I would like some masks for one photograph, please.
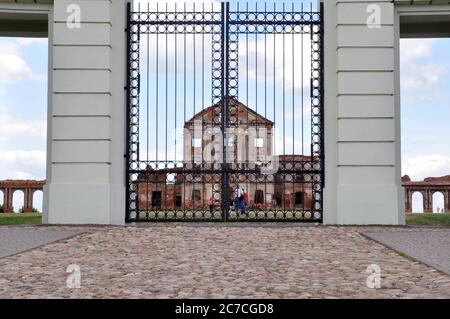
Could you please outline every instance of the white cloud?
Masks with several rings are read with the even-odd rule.
[[[426,102],[426,104],[418,104],[425,107],[434,107],[445,102],[445,90],[442,82],[449,71],[450,63],[434,63],[435,53],[433,49],[439,40],[433,39],[424,39],[416,40],[406,39],[401,41],[401,70],[402,104],[410,106],[418,102]],[[402,136],[403,149],[402,170],[403,175],[408,175],[414,180],[422,180],[427,177],[448,175],[450,171],[450,155],[445,148],[445,136],[436,133],[443,124],[436,118],[434,123],[427,123],[425,118],[419,122],[424,127],[434,127],[435,135],[431,134],[433,130],[429,131],[416,128],[412,124],[408,124],[409,119],[414,122],[420,118],[419,109],[415,108],[403,113],[407,123],[402,123],[405,132]]]
[[[401,62],[407,64],[416,62],[421,59],[432,56],[432,45],[437,41],[433,39],[402,39],[400,45],[401,49],[400,54],[401,58]]]
[[[260,33],[256,39],[254,35],[249,35],[248,42],[244,33],[239,35],[239,77],[242,85],[248,76],[249,80],[253,82],[257,79],[262,83],[267,79],[267,86],[272,85],[275,71],[275,81],[278,88],[285,88],[287,92],[291,94],[293,83],[295,83],[296,94],[300,94],[300,90],[303,86],[304,94],[308,95],[311,75],[311,38],[310,33],[290,35],[270,34],[265,37]],[[168,68],[168,74],[174,74],[175,46],[176,39],[178,47],[177,55],[179,71],[183,69],[184,41],[186,41],[187,73],[192,73],[195,64],[198,73],[203,62],[206,74],[211,74],[211,59],[212,35],[206,35],[203,39],[199,34],[195,37],[191,34],[175,38],[173,34],[167,35],[168,45],[166,49],[166,34],[153,34],[149,36],[142,36],[140,42],[140,60],[141,74],[145,76],[147,72],[147,61],[150,61],[149,69],[151,74],[156,72],[156,49],[147,47],[147,42],[155,44],[158,38],[159,56],[159,72],[166,72],[165,66],[166,52],[169,63]],[[201,11],[204,3],[206,12],[212,8],[216,11],[220,10],[220,2],[207,0],[206,1],[162,0],[152,1],[142,0],[135,2],[135,11],[140,5],[141,11],[146,11],[148,3],[150,12],[157,11],[157,3],[161,12],[165,12],[167,3],[167,11],[175,11],[175,4],[177,4],[176,11],[183,11],[186,1],[186,11],[193,12],[195,3],[195,11]],[[196,64],[193,63],[193,57],[194,47],[196,51]],[[205,61],[202,60],[202,51],[206,52]],[[256,66],[256,59],[259,60]],[[250,64],[247,66],[247,59]]]
[[[184,5],[186,5],[186,11],[193,11],[194,5],[195,3],[195,11],[201,11],[203,3],[205,6],[205,11],[210,10],[212,5],[215,11],[220,9],[220,2],[216,0],[134,0],[134,9],[136,10],[140,7],[142,11],[147,10],[148,7],[150,11],[156,11],[158,6],[160,11],[164,11],[167,5],[168,11],[175,11],[175,4],[178,11],[184,11]]]
[[[297,154],[310,155],[311,151],[311,139],[309,131],[305,127],[304,129],[303,144],[302,142],[301,129],[297,127],[296,131],[295,140],[292,136],[292,128],[286,130],[286,134],[283,140],[283,130],[279,128],[275,128],[273,143],[274,149],[274,155],[281,155],[286,154],[288,155],[293,154]]]
[[[17,55],[0,53],[0,68],[2,71],[0,74],[0,83],[16,83],[24,81],[38,81],[42,80],[42,77],[34,73],[23,59]]]
[[[400,59],[401,63],[401,85],[403,90],[415,90],[417,94],[417,89],[427,89],[432,86],[438,84],[442,77],[446,71],[446,67],[441,64],[431,63],[419,63],[427,59],[431,59],[433,46],[436,41],[435,39],[422,39],[418,40],[414,39],[406,39],[401,41]]]
[[[267,85],[272,85],[275,71],[275,82],[278,87],[282,89],[284,87],[287,93],[291,93],[293,84],[297,95],[303,86],[305,96],[309,94],[308,87],[310,86],[311,72],[311,43],[310,34],[300,35],[286,35],[278,34],[274,35],[270,34],[266,38],[260,34],[255,42],[255,36],[250,35],[247,48],[247,40],[242,34],[239,38],[239,72],[241,73],[242,79],[246,79],[247,59],[247,55],[249,60],[248,71],[248,76],[251,81],[257,80],[263,83],[266,75],[265,68],[267,65]],[[256,59],[259,61],[256,66]]]
[[[48,42],[47,38],[20,38],[18,39],[17,40],[18,44],[22,46],[27,46],[33,44],[47,44]]]
[[[416,65],[412,65],[402,68],[405,70],[404,75],[402,78],[402,88],[407,90],[411,90],[424,88],[428,88],[439,83],[440,80],[445,71],[442,67],[442,65],[432,64],[422,66]]]
[[[446,156],[437,154],[430,154],[432,155],[427,155],[412,157],[408,157],[404,158],[403,162],[402,175],[409,175],[412,180],[418,181],[422,180],[427,177],[435,177],[447,175],[449,174],[450,162],[450,156]]]
[[[7,150],[5,151],[0,151],[0,179],[45,179],[46,155],[46,151],[36,150],[29,151],[21,150]]]
[[[18,40],[18,43],[0,42],[0,83],[4,84],[17,83],[25,81],[41,81],[46,79],[44,77],[33,72],[30,67],[27,63],[22,56],[21,47]]]
[[[17,142],[28,141],[41,142],[46,140],[46,120],[27,120],[14,117],[9,114],[6,108],[0,106],[0,142],[6,142],[13,141]]]

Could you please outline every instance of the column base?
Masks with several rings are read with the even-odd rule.
[[[404,196],[404,189],[395,185],[340,185],[337,189],[337,196],[338,200],[337,207],[337,224],[344,225],[405,225],[405,220],[404,203],[402,199]]]
[[[45,201],[46,209],[44,210],[43,223],[48,224],[65,224],[86,225],[90,224],[113,225],[123,225],[125,222],[125,210],[121,207],[115,207],[111,210],[111,202],[115,205],[120,205],[120,201],[124,201],[124,197],[120,198],[121,192],[116,185],[104,184],[51,184],[45,186]]]

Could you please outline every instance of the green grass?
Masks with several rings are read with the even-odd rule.
[[[437,226],[450,227],[450,215],[449,213],[443,214],[420,214],[415,213],[411,214],[407,214],[406,217],[406,221],[407,225],[418,226]]]
[[[42,214],[37,213],[33,213],[9,214],[0,213],[0,225],[32,225],[41,224],[42,220]]]

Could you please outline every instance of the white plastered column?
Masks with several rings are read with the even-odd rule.
[[[324,224],[404,224],[404,196],[401,184],[400,141],[400,118],[399,95],[395,88],[398,78],[397,35],[398,29],[395,25],[394,4],[390,1],[356,1],[326,0],[325,5],[325,135],[326,179],[324,198]],[[369,4],[376,4],[381,11],[381,24],[379,28],[367,28],[367,19],[370,14],[367,10]]]
[[[49,32],[52,36],[49,63],[49,86],[47,184],[45,189],[44,212],[44,222],[52,224],[111,224],[120,225],[125,223],[125,172],[124,162],[125,142],[125,51],[126,0],[55,0]],[[66,22],[68,17],[73,11],[68,10],[68,5],[78,5],[81,10],[81,28],[69,28]]]

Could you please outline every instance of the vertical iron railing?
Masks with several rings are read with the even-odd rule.
[[[222,87],[221,110],[221,127],[222,137],[221,141],[222,145],[222,165],[221,163],[222,171],[221,198],[222,202],[221,206],[222,208],[222,220],[225,221],[228,219],[228,213],[230,205],[229,200],[230,196],[229,191],[229,176],[227,164],[227,139],[226,130],[228,125],[229,117],[228,111],[229,109],[229,99],[228,76],[228,69],[229,65],[228,60],[229,53],[228,46],[229,28],[228,30],[229,7],[229,3],[224,2],[221,4],[222,16],[222,58]]]
[[[317,12],[310,6],[309,10],[295,10],[294,2],[288,10],[284,4],[269,10],[265,3],[263,9],[256,4],[254,10],[235,8],[231,9],[229,2],[222,2],[219,9],[194,6],[190,11],[175,5],[173,9],[151,9],[133,11],[130,4],[127,5],[127,143],[126,160],[127,196],[126,221],[285,221],[322,222],[324,172],[323,97],[323,3]],[[233,207],[239,202],[236,196],[241,188],[246,190],[248,197],[246,208]],[[211,87],[211,106],[206,106],[204,91]],[[182,129],[182,141],[178,140],[177,128]],[[171,141],[171,129],[175,130],[175,140]],[[210,82],[205,76],[206,72],[211,74]],[[309,97],[304,93],[309,89]]]

